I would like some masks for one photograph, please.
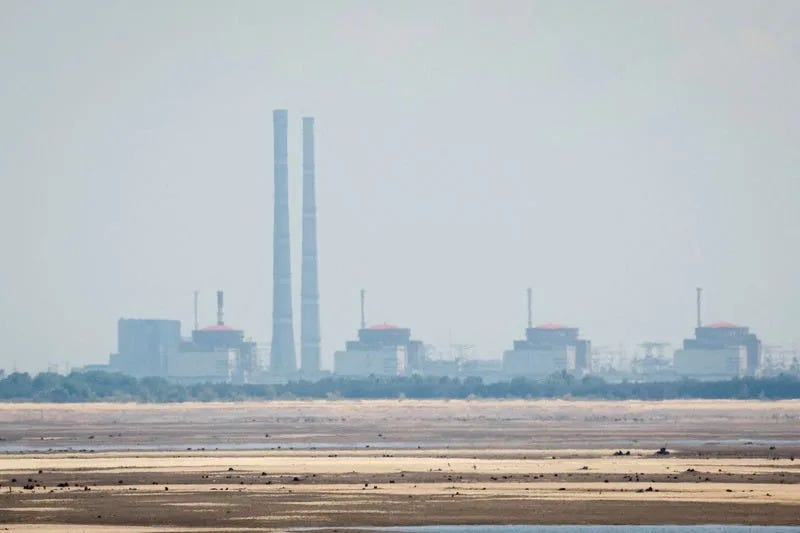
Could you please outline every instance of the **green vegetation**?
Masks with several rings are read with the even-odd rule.
[[[52,373],[41,373],[33,377],[26,373],[13,373],[0,381],[0,401],[69,402],[124,401],[141,402],[229,401],[252,399],[326,398],[368,399],[377,398],[402,398],[417,399],[440,398],[545,398],[630,399],[655,400],[685,398],[730,399],[777,399],[800,398],[800,379],[788,375],[765,379],[748,378],[711,382],[685,380],[673,382],[649,383],[608,383],[597,377],[575,378],[568,374],[556,374],[538,382],[519,377],[505,382],[485,383],[479,378],[400,377],[386,378],[326,378],[315,382],[295,381],[279,385],[208,383],[186,385],[176,384],[161,378],[135,378],[117,373],[94,372],[80,373],[75,372],[65,376]]]

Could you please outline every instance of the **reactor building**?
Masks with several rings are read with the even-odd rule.
[[[703,326],[701,320],[701,300],[702,288],[697,288],[697,324],[694,337],[683,340],[683,348],[674,352],[674,371],[680,376],[704,380],[727,379],[746,376],[755,376],[761,367],[761,342],[755,334],[751,333],[747,327],[728,322],[718,322]]]
[[[201,328],[197,327],[197,319],[191,338],[183,341],[178,351],[167,356],[166,376],[173,380],[188,383],[205,382],[228,382],[245,383],[250,381],[254,373],[258,371],[257,347],[255,342],[245,339],[244,331],[227,326],[224,321],[224,295],[222,291],[217,291],[217,319],[215,324]]]
[[[590,341],[579,338],[579,329],[551,323],[534,327],[532,319],[532,291],[528,288],[528,323],[525,339],[514,341],[512,350],[506,351],[503,356],[503,373],[509,376],[521,376],[535,378],[541,378],[554,373],[565,371],[571,373],[586,374],[591,371],[591,345]]]
[[[364,311],[364,299],[365,291],[361,290],[361,326],[358,332],[358,340],[346,342],[345,350],[334,352],[334,373],[343,376],[397,376],[408,375],[420,370],[424,357],[424,347],[422,341],[411,339],[411,330],[386,323],[366,327]]]
[[[139,319],[120,319],[118,323],[118,351],[110,356],[108,370],[119,372],[138,377],[163,377],[182,383],[217,382],[247,383],[259,368],[256,343],[246,339],[243,331],[226,325],[223,319],[223,291],[217,291],[217,319],[216,324],[202,328],[197,327],[197,309],[195,304],[195,327],[190,338],[182,338],[180,320]]]

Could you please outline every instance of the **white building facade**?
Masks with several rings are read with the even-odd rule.
[[[175,352],[167,355],[166,360],[166,373],[169,378],[179,382],[188,383],[213,382],[228,382],[232,380],[237,358],[237,350],[233,349],[225,350]]]
[[[334,374],[345,376],[393,376],[404,375],[406,372],[407,354],[404,346],[388,346],[380,349],[336,351],[334,355]]]
[[[745,376],[747,369],[747,350],[745,346],[712,349],[694,348],[677,350],[674,354],[674,370],[679,376],[705,380],[728,379]]]
[[[566,345],[538,350],[509,350],[504,353],[503,362],[503,373],[512,376],[520,376],[536,378],[542,378],[554,373],[565,371],[574,373],[576,366],[576,350],[574,346]]]

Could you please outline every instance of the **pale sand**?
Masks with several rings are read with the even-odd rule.
[[[748,484],[736,483],[681,483],[633,482],[629,483],[575,482],[568,481],[554,482],[547,481],[531,483],[519,482],[507,483],[401,483],[370,485],[366,487],[362,484],[317,484],[251,485],[244,487],[238,484],[193,485],[189,484],[173,485],[168,496],[207,494],[220,491],[246,492],[250,494],[263,494],[290,493],[300,496],[304,494],[331,497],[345,495],[357,497],[365,492],[380,491],[381,495],[450,496],[458,492],[460,497],[481,499],[499,497],[521,499],[602,500],[713,502],[782,503],[800,505],[800,486],[771,483]],[[141,498],[149,494],[161,496],[164,492],[163,485],[131,485],[121,488],[115,485],[92,487],[92,491],[102,491],[111,496],[133,496]],[[162,503],[162,505],[195,506],[226,506],[217,502],[192,502],[188,503]],[[22,511],[43,509],[30,507],[6,508],[0,506],[0,511]],[[74,488],[65,491],[81,492],[83,488]],[[45,507],[49,510],[63,510],[68,508]],[[31,496],[37,492],[17,490]],[[653,492],[640,492],[651,487]]]
[[[597,474],[637,472],[641,474],[677,474],[692,468],[699,472],[751,474],[793,471],[800,473],[800,462],[787,459],[747,458],[720,458],[704,459],[688,457],[654,457],[652,453],[645,456],[613,457],[608,450],[587,452],[585,457],[557,459],[502,459],[481,457],[496,453],[483,450],[430,450],[425,453],[382,449],[379,453],[392,456],[384,457],[371,452],[340,452],[331,457],[317,453],[287,452],[214,452],[188,455],[160,452],[141,452],[135,455],[116,455],[112,453],[100,453],[79,455],[58,453],[42,455],[12,454],[0,456],[0,472],[31,474],[40,470],[79,471],[83,473],[122,474],[136,472],[174,473],[183,472],[223,472],[230,468],[237,472],[268,472],[272,475],[329,474],[343,474],[355,472],[367,474],[430,472],[512,474],[541,474],[585,471]],[[544,452],[562,455],[565,450],[553,450]]]

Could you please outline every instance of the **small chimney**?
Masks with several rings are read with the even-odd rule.
[[[195,331],[199,330],[198,306],[198,301],[199,291],[195,290],[194,293],[194,329]]]
[[[361,329],[366,329],[365,312],[365,295],[366,291],[363,289],[361,289],[360,294],[360,301],[361,323]]]
[[[223,313],[223,307],[224,303],[223,296],[223,291],[219,290],[217,292],[217,326],[224,326]]]
[[[528,328],[533,328],[532,319],[532,289],[528,287],[527,292],[527,322]]]
[[[702,288],[697,286],[696,290],[697,296],[696,295],[697,328],[702,327],[701,316],[701,300]]]

